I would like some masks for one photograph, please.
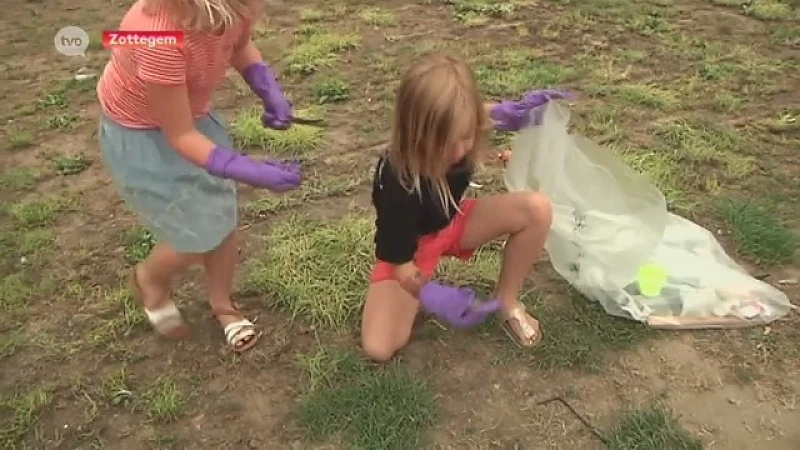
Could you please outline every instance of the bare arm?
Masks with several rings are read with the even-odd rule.
[[[233,67],[240,73],[246,68],[252,64],[262,62],[263,58],[259,49],[255,47],[248,33],[244,35],[244,39],[240,43],[231,58],[230,62]]]
[[[147,83],[147,92],[150,109],[167,141],[174,150],[184,158],[196,166],[204,167],[210,156],[215,144],[201,133],[195,129],[186,85],[168,85]]]

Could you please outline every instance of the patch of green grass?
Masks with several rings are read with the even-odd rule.
[[[63,113],[59,113],[52,116],[48,117],[47,122],[48,127],[52,130],[69,131],[73,130],[77,127],[80,117],[76,114],[69,112],[65,112]]]
[[[660,405],[653,405],[647,407],[630,411],[623,414],[610,431],[607,436],[609,442],[607,446],[608,450],[664,450],[668,449],[695,450],[702,450],[703,446],[702,441],[689,433],[671,411]]]
[[[0,362],[4,359],[11,356],[16,353],[19,348],[21,348],[24,343],[24,337],[20,334],[11,332],[0,334]]]
[[[19,394],[9,397],[0,398],[0,417],[9,417],[10,419],[4,423],[0,429],[0,448],[9,449],[20,448],[28,434],[32,432],[42,409],[50,404],[52,398],[50,390],[44,389],[36,389],[23,394]]]
[[[547,88],[573,79],[577,75],[574,70],[543,60],[533,53],[517,50],[507,50],[491,56],[491,62],[478,65],[475,69],[475,75],[484,93],[488,96],[507,98],[516,97],[534,88]]]
[[[102,310],[97,312],[110,316],[87,334],[87,340],[90,344],[103,349],[111,349],[123,338],[129,335],[136,329],[147,323],[147,319],[140,305],[127,288],[118,288],[120,289],[103,290],[98,293],[99,305]]]
[[[12,314],[20,312],[27,306],[31,299],[33,293],[33,289],[25,278],[19,274],[12,274],[4,277],[0,282],[0,311],[4,314]]]
[[[769,30],[769,36],[770,42],[776,45],[780,45],[790,47],[800,46],[800,27],[793,25],[773,24]]]
[[[363,173],[358,173],[333,177],[328,177],[315,173],[307,175],[307,181],[299,189],[280,196],[269,194],[251,201],[245,205],[245,210],[248,214],[260,217],[293,207],[301,205],[311,201],[333,196],[346,195],[351,193],[364,182]]]
[[[435,418],[435,403],[433,394],[425,382],[408,373],[398,363],[375,367],[349,351],[323,349],[301,359],[301,363],[307,374],[309,386],[300,399],[297,415],[309,438],[314,441],[329,439],[336,435],[346,442],[348,448],[355,450],[371,450],[375,449],[398,450],[421,448],[423,432],[432,425]]]
[[[632,12],[625,17],[626,24],[631,30],[644,36],[650,36],[666,34],[671,32],[675,28],[664,18],[668,14],[665,9],[652,7],[645,11],[640,11]]]
[[[37,228],[22,232],[17,235],[17,247],[23,255],[37,255],[44,250],[50,247],[54,241],[54,237],[51,230],[46,228]]]
[[[127,405],[132,399],[132,391],[133,375],[124,365],[107,375],[103,381],[101,389],[104,397],[108,403],[114,406]]]
[[[17,127],[9,127],[7,130],[7,134],[8,144],[11,149],[14,150],[30,147],[33,143],[33,135],[28,131],[21,129]]]
[[[87,169],[91,162],[83,155],[76,155],[72,156],[55,156],[52,161],[57,171],[62,175],[72,175],[80,173]]]
[[[151,420],[163,423],[172,422],[180,418],[183,413],[187,403],[187,396],[178,386],[177,382],[171,378],[166,376],[161,376],[152,385],[143,395],[141,399],[141,406]]]
[[[659,150],[651,151],[634,150],[623,152],[621,155],[624,162],[635,171],[647,175],[652,183],[662,192],[671,208],[680,208],[686,206],[686,193],[683,187],[682,170],[671,154]]]
[[[730,230],[732,239],[740,251],[749,256],[758,264],[768,265],[783,264],[791,261],[800,246],[800,238],[791,230],[778,221],[767,209],[750,201],[740,201],[729,199],[719,203],[719,211]]]
[[[722,6],[736,6],[740,7],[745,5],[751,2],[751,0],[711,0],[711,3],[715,5]]]
[[[376,26],[376,27],[393,25],[396,19],[394,13],[374,6],[369,6],[362,8],[358,15],[360,20],[369,25]]]
[[[38,171],[32,168],[22,167],[16,168],[8,168],[0,171],[0,188],[12,190],[32,188],[35,185],[40,175]]]
[[[349,98],[349,85],[344,81],[338,78],[333,78],[325,80],[313,84],[311,89],[315,100],[320,104],[337,103],[346,102]]]
[[[453,11],[453,15],[454,19],[468,25],[479,25],[485,23],[491,19],[502,19],[511,16],[517,8],[517,2],[512,2],[500,0],[447,0],[446,3],[450,5]]]
[[[123,239],[123,243],[125,247],[125,256],[127,261],[131,264],[136,264],[146,259],[155,245],[156,241],[156,237],[148,230],[141,226],[138,226],[126,232]]]
[[[328,223],[301,216],[293,216],[274,225],[267,238],[269,250],[264,257],[252,262],[245,281],[245,287],[264,295],[269,301],[287,310],[294,317],[302,317],[313,325],[342,331],[350,327],[356,322],[365,295],[370,267],[373,256],[373,221],[365,217],[348,217],[336,222]]]
[[[679,103],[676,93],[653,84],[644,84],[630,83],[632,84],[608,85],[591,85],[586,88],[587,92],[599,95],[614,97],[627,103],[634,105],[648,107],[654,107],[666,111],[674,109]]]
[[[28,229],[42,227],[50,225],[54,222],[59,212],[63,211],[69,207],[71,203],[66,199],[47,199],[34,201],[17,203],[11,205],[10,212],[11,216],[20,226]]]
[[[338,59],[340,53],[359,47],[362,38],[355,34],[335,34],[322,32],[309,35],[297,45],[293,46],[283,60],[285,74],[307,75],[313,73],[322,68],[331,67]]]
[[[752,16],[760,20],[768,21],[787,20],[792,18],[794,14],[792,6],[784,1],[778,0],[752,0],[742,8],[745,14]]]
[[[261,121],[262,111],[260,107],[241,111],[233,121],[231,127],[231,134],[238,147],[260,147],[267,151],[270,156],[298,158],[305,156],[310,152],[323,144],[324,140],[324,129],[319,127],[304,125],[294,125],[287,130],[275,130],[264,127]],[[304,111],[297,111],[296,117],[308,117],[308,113]]]
[[[656,133],[660,140],[673,150],[677,159],[692,164],[700,164],[720,167],[722,174],[726,180],[736,181],[744,179],[747,175],[751,174],[755,167],[754,158],[738,154],[743,145],[743,139],[732,130],[712,126],[708,124],[680,120],[661,125]],[[695,167],[695,171],[700,175],[706,169]]]
[[[331,21],[343,18],[348,12],[345,4],[331,2],[323,8],[306,8],[300,11],[300,18],[301,22],[312,23]]]

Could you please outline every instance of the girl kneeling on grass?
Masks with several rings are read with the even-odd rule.
[[[281,193],[300,186],[300,165],[270,160],[255,160],[236,152],[222,122],[210,109],[210,95],[222,82],[228,67],[234,67],[264,104],[263,123],[271,128],[284,129],[291,125],[292,110],[273,74],[250,39],[250,23],[260,12],[257,0],[137,0],[119,25],[121,30],[144,31],[183,31],[183,47],[146,47],[114,48],[97,89],[103,112],[100,129],[100,139],[104,159],[120,195],[159,241],[147,259],[135,267],[131,275],[133,288],[155,330],[168,337],[183,338],[187,329],[180,312],[169,297],[173,278],[195,263],[204,264],[211,310],[222,326],[227,343],[237,352],[253,347],[258,337],[254,325],[235,309],[231,300],[232,280],[237,258],[237,193],[233,180]]]
[[[501,194],[474,199],[463,198],[486,141],[489,119],[493,119],[495,128],[505,131],[517,131],[527,125],[533,109],[552,99],[565,98],[569,94],[558,91],[531,91],[520,101],[505,101],[492,105],[484,105],[472,72],[462,60],[432,54],[407,71],[397,93],[391,147],[377,164],[372,196],[377,215],[375,240],[377,261],[372,271],[362,321],[362,347],[367,356],[377,361],[386,361],[407,344],[419,308],[454,326],[465,327],[476,325],[497,311],[509,335],[520,345],[531,346],[539,340],[539,323],[526,312],[518,297],[525,278],[542,251],[552,218],[551,206],[547,198],[535,192]],[[500,236],[508,236],[494,300],[480,304],[472,291],[428,282],[442,256],[453,256],[466,261],[483,244]]]

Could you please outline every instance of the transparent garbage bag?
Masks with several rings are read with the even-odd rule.
[[[505,183],[509,191],[537,190],[547,195],[553,205],[554,218],[545,248],[556,271],[569,283],[588,298],[598,301],[609,314],[643,322],[655,328],[731,328],[768,323],[786,314],[792,307],[786,295],[772,286],[751,276],[727,255],[712,233],[690,221],[667,211],[665,198],[647,177],[629,168],[612,152],[578,135],[568,133],[569,111],[558,102],[551,102],[535,114],[542,118],[541,125],[533,125],[521,131],[515,139],[505,173]]]

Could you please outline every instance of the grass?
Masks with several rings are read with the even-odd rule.
[[[338,60],[341,53],[356,48],[360,45],[361,37],[355,34],[336,34],[323,32],[315,33],[302,37],[301,42],[291,48],[287,55],[283,58],[284,72],[288,75],[309,75],[321,69],[332,67]]]
[[[752,258],[755,263],[766,265],[776,265],[790,262],[800,247],[800,239],[795,233],[780,222],[765,208],[753,202],[729,199],[719,202],[719,212],[729,228],[733,240],[740,252]]]
[[[29,189],[35,185],[40,176],[39,171],[33,168],[25,167],[16,167],[14,168],[10,168],[0,171],[0,188],[10,190]]]
[[[125,249],[125,257],[129,264],[136,264],[146,259],[156,242],[156,238],[150,231],[141,226],[137,226],[126,232],[123,238],[123,242]]]
[[[674,109],[679,105],[679,101],[675,92],[660,87],[654,84],[635,83],[612,85],[588,85],[585,92],[606,97],[612,97],[628,104],[645,107],[650,107],[659,109],[663,111],[669,111]]]
[[[310,441],[326,440],[338,435],[351,450],[368,450],[375,449],[402,450],[421,447],[422,433],[433,424],[436,409],[433,394],[424,381],[407,372],[398,363],[374,368],[352,352],[335,349],[320,349],[316,353],[303,357],[301,361],[307,375],[308,385],[299,402],[297,416]]]
[[[25,441],[26,436],[32,432],[37,422],[38,416],[42,409],[50,404],[52,398],[51,393],[48,389],[35,389],[23,394],[19,393],[9,397],[0,398],[0,417],[6,416],[4,410],[8,411],[10,420],[4,423],[0,429],[0,448],[9,449],[19,448]]]
[[[91,162],[83,155],[75,155],[73,156],[55,156],[53,159],[53,163],[57,172],[62,175],[66,176],[79,174],[88,168]]]
[[[350,217],[331,223],[315,220],[297,215],[283,220],[272,227],[266,239],[269,252],[250,266],[244,285],[247,290],[253,290],[266,297],[267,301],[283,308],[294,318],[301,318],[316,326],[342,331],[355,325],[366,292],[368,273],[373,256],[372,223],[368,218]]]
[[[134,330],[145,325],[147,319],[140,305],[134,298],[131,292],[126,288],[117,288],[113,289],[101,289],[94,297],[98,299],[97,309],[96,313],[109,317],[87,332],[86,341],[93,346],[105,350],[118,350],[124,343],[123,338],[132,334]]]
[[[349,195],[364,183],[365,179],[361,178],[364,174],[358,173],[336,176],[324,176],[320,173],[314,172],[307,174],[307,180],[298,190],[282,195],[268,194],[254,199],[245,204],[244,208],[247,213],[253,216],[262,218],[275,213],[328,197]]]
[[[533,88],[546,88],[555,86],[573,79],[577,74],[574,70],[549,61],[543,60],[537,53],[509,49],[494,55],[489,62],[476,66],[474,70],[477,79],[484,93],[489,97],[508,98],[516,97]]]
[[[349,85],[343,80],[336,78],[332,78],[318,82],[312,85],[312,94],[317,103],[321,104],[346,102],[349,98]]]
[[[27,229],[43,227],[51,225],[55,220],[59,212],[63,211],[70,206],[70,202],[65,199],[47,199],[25,202],[20,202],[11,205],[10,214],[19,226]]]
[[[624,413],[607,435],[608,442],[607,449],[612,450],[663,450],[667,449],[696,450],[702,450],[703,444],[699,439],[691,435],[681,424],[671,411],[662,405],[654,404],[649,406]]]
[[[155,380],[151,387],[144,393],[141,399],[141,406],[151,420],[158,422],[165,423],[173,422],[180,418],[184,411],[188,400],[185,394],[178,386],[176,381],[166,376],[162,376]]]
[[[396,17],[392,11],[388,11],[374,6],[368,6],[361,9],[358,15],[359,19],[365,23],[372,26],[379,27],[394,25],[396,21]]]
[[[303,125],[294,125],[287,130],[274,130],[266,127],[261,123],[262,108],[254,108],[240,112],[231,123],[231,133],[237,146],[246,148],[259,147],[274,157],[290,157],[294,158],[306,156],[313,150],[321,146],[324,141],[324,129],[319,127]],[[309,116],[303,111],[298,111],[296,116],[301,117]]]
[[[23,311],[31,299],[33,293],[33,289],[25,278],[20,274],[11,274],[4,276],[0,282],[0,312],[4,314],[14,314]]]

